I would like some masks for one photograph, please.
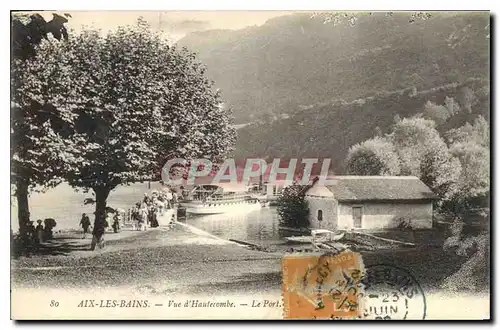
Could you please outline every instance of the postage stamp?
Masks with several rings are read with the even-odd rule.
[[[347,318],[358,318],[361,314],[360,300],[363,296],[363,285],[361,281],[364,270],[361,254],[346,250],[338,254],[290,256],[285,257],[282,262],[283,280],[283,291],[284,319],[324,319]]]
[[[405,269],[392,265],[379,264],[365,268],[361,254],[347,250],[337,254],[288,256],[283,259],[283,293],[284,319],[353,319],[376,320],[421,320],[426,318],[426,300],[424,292],[415,278]]]

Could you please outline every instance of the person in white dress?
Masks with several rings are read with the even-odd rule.
[[[168,203],[168,208],[172,208],[173,195],[170,189],[168,189],[167,193],[166,191],[166,195],[165,197]]]
[[[147,223],[148,211],[147,204],[144,203],[141,208],[140,210],[139,221],[139,230],[141,231],[145,231],[147,228]]]

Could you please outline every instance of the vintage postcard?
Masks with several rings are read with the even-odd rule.
[[[191,320],[195,319],[244,320],[490,320],[490,13],[486,11],[354,11],[11,11],[11,318],[15,320]]]

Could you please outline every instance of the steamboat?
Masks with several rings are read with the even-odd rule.
[[[264,202],[249,192],[247,187],[243,185],[219,184],[202,184],[194,187],[185,199],[180,202],[180,206],[186,209],[186,213],[198,215],[220,214],[224,213],[233,212],[249,211],[261,208]]]

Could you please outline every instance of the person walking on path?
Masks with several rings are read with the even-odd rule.
[[[57,222],[52,218],[46,218],[44,221],[44,241],[50,240],[53,239],[53,228],[55,228],[57,224]]]
[[[161,195],[159,195],[158,199],[156,201],[155,205],[158,211],[159,215],[163,215],[165,210],[165,201],[163,196]]]
[[[80,221],[80,226],[82,227],[83,231],[83,235],[82,239],[86,238],[86,234],[88,233],[91,223],[89,218],[84,212]]]
[[[43,234],[44,228],[43,230],[42,220],[37,220],[37,225],[35,229],[35,233],[34,237],[36,245],[38,245],[42,243],[43,241]]]
[[[150,204],[151,200],[151,199],[148,195],[147,193],[144,193],[143,201],[142,202],[148,205]]]
[[[30,245],[34,243],[36,238],[36,232],[35,228],[34,221],[30,221],[28,225],[27,231],[28,235],[28,238]]]
[[[139,231],[145,231],[147,228],[148,212],[148,208],[146,204],[144,203],[141,207],[139,215]]]
[[[136,203],[136,204],[132,210],[131,213],[131,217],[133,228],[133,230],[139,230],[140,214],[140,203]]]
[[[114,233],[118,233],[120,229],[120,221],[118,213],[116,212],[113,217],[113,222],[112,226]]]

